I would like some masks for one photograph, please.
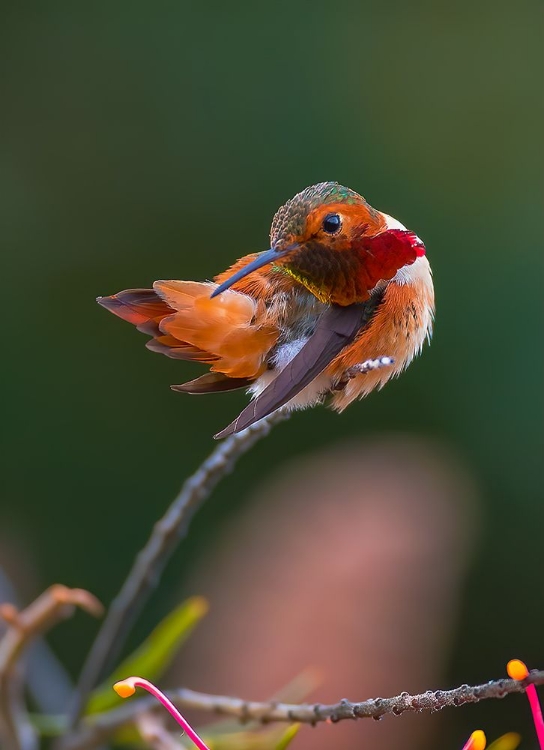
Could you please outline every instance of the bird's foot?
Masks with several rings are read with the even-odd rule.
[[[394,358],[387,356],[383,356],[375,359],[369,359],[362,363],[354,365],[346,370],[344,377],[351,379],[360,374],[364,374],[394,364]]]
[[[350,367],[346,370],[341,378],[334,387],[334,391],[341,391],[346,387],[350,380],[358,375],[367,373],[394,364],[394,358],[387,356],[383,356],[375,359],[370,359]]]

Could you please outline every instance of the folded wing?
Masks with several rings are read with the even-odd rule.
[[[215,436],[217,440],[241,431],[280,408],[293,398],[330,364],[343,348],[353,341],[362,326],[366,307],[364,303],[345,307],[331,306],[322,315],[313,334],[297,354],[259,396],[253,400],[229,426]]]

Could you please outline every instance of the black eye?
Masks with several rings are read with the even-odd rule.
[[[341,226],[341,219],[339,215],[340,214],[332,213],[327,215],[324,219],[322,223],[322,227],[325,232],[329,234],[335,234],[340,230]]]

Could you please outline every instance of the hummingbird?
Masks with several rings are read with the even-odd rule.
[[[146,348],[175,359],[199,362],[209,366],[209,372],[185,383],[171,386],[174,391],[192,394],[208,394],[245,388],[253,398],[239,416],[215,438],[221,438],[236,433],[280,408],[301,409],[327,400],[338,413],[403,371],[431,337],[434,314],[434,291],[431,271],[423,241],[394,218],[371,207],[360,194],[335,182],[324,182],[305,188],[278,209],[271,224],[269,250],[244,256],[212,281],[155,280],[152,289],[129,289],[97,300],[99,304],[151,337]]]

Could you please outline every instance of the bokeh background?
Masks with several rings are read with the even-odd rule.
[[[265,698],[306,665],[320,668],[323,684],[311,695],[322,701],[449,686],[500,676],[513,655],[543,667],[542,315],[542,5],[540,0],[461,2],[187,2],[3,4],[0,13],[0,210],[3,280],[2,495],[0,509],[0,562],[24,603],[53,581],[89,588],[106,603],[115,595],[135,553],[185,477],[213,447],[211,438],[245,403],[243,393],[192,399],[167,388],[197,374],[197,368],[146,352],[143,336],[97,307],[93,298],[162,278],[209,278],[244,253],[265,249],[271,216],[280,204],[310,183],[334,179],[363,193],[374,206],[394,215],[424,238],[435,276],[437,315],[434,343],[401,379],[339,416],[322,408],[298,415],[254,449],[196,517],[188,540],[176,555],[132,636],[133,646],[185,595],[202,592],[210,598],[211,612],[171,677],[171,683]],[[430,716],[307,730],[297,747],[375,748],[459,748],[472,729],[483,726],[491,738],[511,729],[524,732],[527,748],[533,747],[525,703],[516,697]],[[75,676],[97,625],[81,617],[51,634],[50,644]]]

